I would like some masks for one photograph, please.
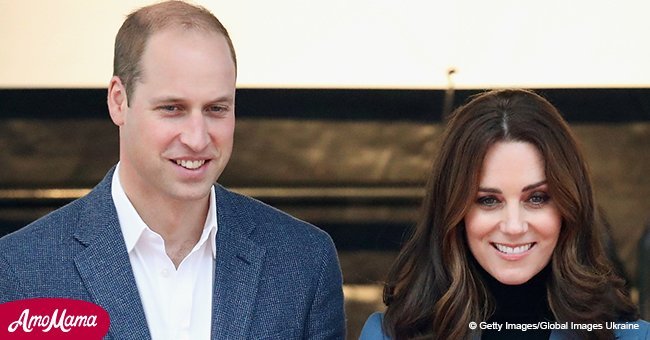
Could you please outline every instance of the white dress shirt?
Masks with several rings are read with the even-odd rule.
[[[119,162],[112,178],[112,195],[132,267],[151,336],[153,340],[176,339],[209,339],[211,330],[212,298],[217,225],[215,192],[211,190],[209,201],[209,208],[201,237],[190,253],[182,261],[177,270],[166,252],[163,238],[144,223],[125,193],[119,179]]]

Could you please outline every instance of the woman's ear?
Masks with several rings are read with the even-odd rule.
[[[118,76],[113,76],[111,79],[108,87],[107,102],[108,107],[111,118],[115,125],[120,126],[124,124],[124,117],[128,108],[128,100],[126,90],[121,80]]]

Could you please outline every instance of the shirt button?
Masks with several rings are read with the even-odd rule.
[[[169,277],[170,273],[168,269],[164,269],[162,270],[161,271],[161,276],[165,278]]]

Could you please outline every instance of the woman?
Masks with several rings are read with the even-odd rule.
[[[626,292],[623,281],[614,272],[602,247],[600,229],[597,225],[592,188],[584,158],[566,122],[550,103],[533,92],[522,90],[499,90],[478,95],[451,115],[428,183],[422,218],[390,270],[384,290],[385,314],[375,313],[367,320],[360,339],[402,339],[423,338],[449,339],[523,337],[527,338],[554,339],[572,337],[602,339],[612,339],[616,336],[650,337],[650,327],[647,322],[638,321],[638,311]],[[613,326],[632,329],[614,330]]]

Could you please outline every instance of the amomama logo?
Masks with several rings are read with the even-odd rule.
[[[57,298],[36,298],[9,302],[0,305],[0,339],[100,339],[107,333],[110,321],[108,313],[101,307],[92,303],[80,300]]]

